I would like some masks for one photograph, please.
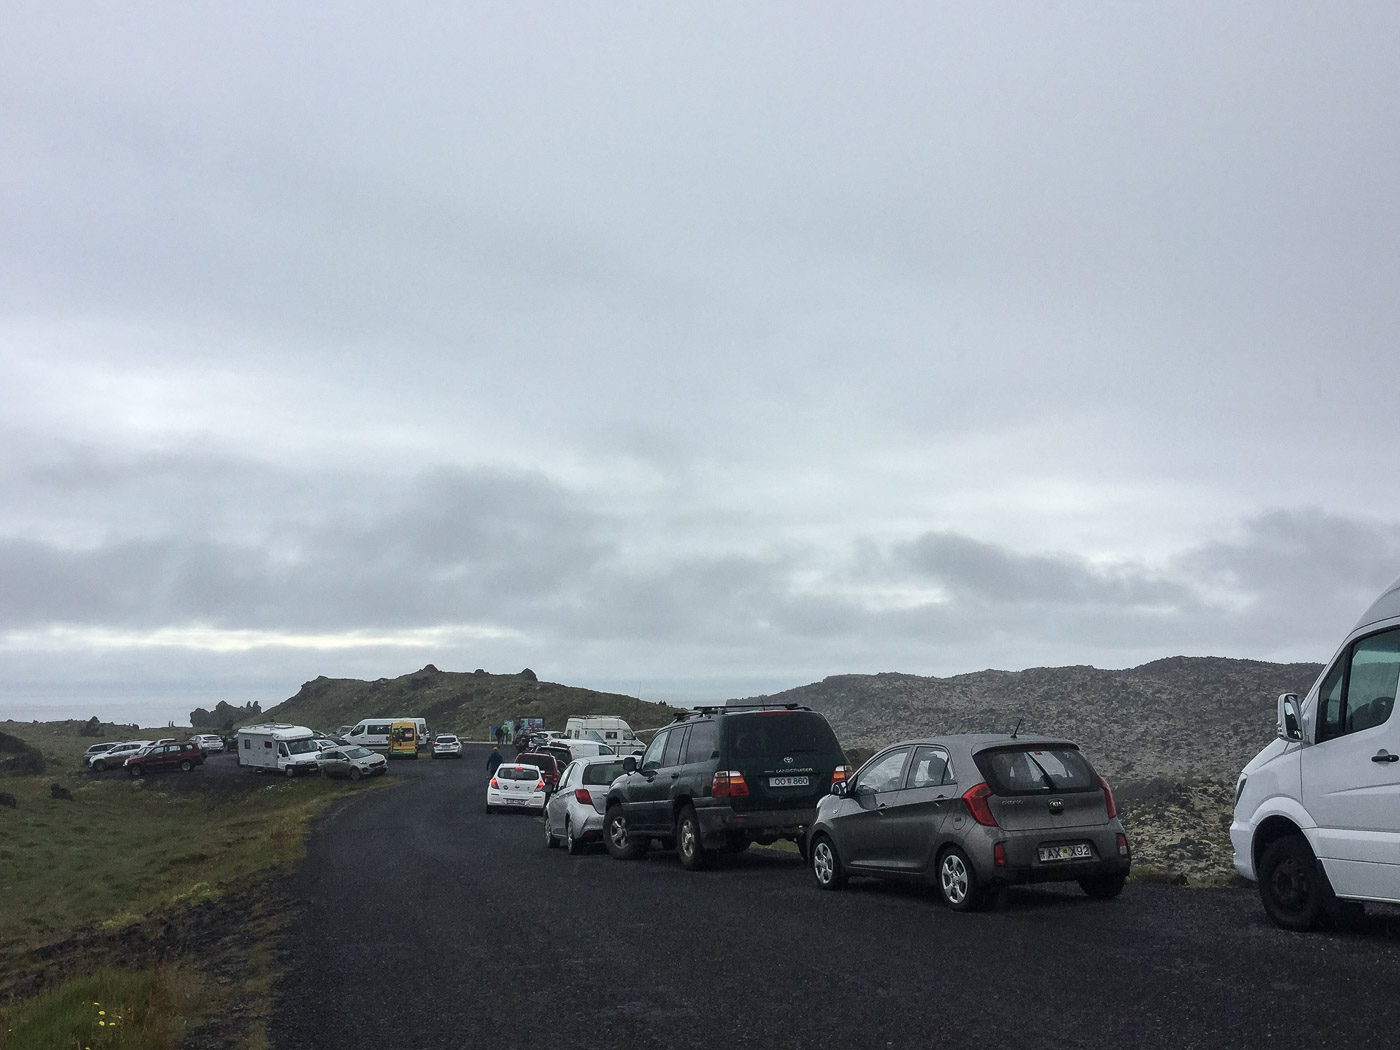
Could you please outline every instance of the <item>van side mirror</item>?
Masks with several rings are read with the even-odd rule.
[[[623,769],[624,773],[632,773],[636,771],[637,767],[637,759],[633,756],[628,756],[623,759]]]
[[[1276,732],[1279,738],[1289,741],[1303,741],[1301,710],[1298,695],[1293,693],[1283,693],[1278,698],[1278,710]]]

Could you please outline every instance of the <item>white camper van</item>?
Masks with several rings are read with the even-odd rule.
[[[413,721],[417,729],[418,746],[420,750],[427,746],[428,728],[425,719],[419,717],[398,716],[392,717],[362,719],[349,729],[348,733],[342,734],[346,742],[378,750],[388,750],[391,732],[393,722]]]
[[[250,767],[259,772],[265,771],[280,772],[289,777],[319,772],[318,757],[321,753],[312,730],[306,727],[279,723],[243,727],[236,732],[236,743],[239,765]]]
[[[612,716],[590,715],[586,716],[572,716],[567,719],[564,735],[567,740],[590,740],[610,746],[615,754],[627,755],[644,749],[628,723],[621,718]]]
[[[1265,911],[1277,925],[1296,930],[1314,928],[1343,910],[1342,902],[1370,901],[1400,903],[1400,718],[1392,717],[1400,674],[1400,578],[1369,607],[1304,698],[1288,692],[1277,699],[1277,737],[1248,764],[1238,778],[1234,819],[1230,829],[1236,870],[1243,876],[1258,882]],[[1345,910],[1358,911],[1362,905],[1351,903]]]

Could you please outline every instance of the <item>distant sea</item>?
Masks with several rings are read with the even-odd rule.
[[[59,721],[71,719],[86,720],[95,715],[100,721],[122,724],[134,724],[144,727],[163,727],[173,722],[177,726],[188,726],[190,711],[203,704],[165,700],[144,700],[22,701],[0,698],[0,721]]]

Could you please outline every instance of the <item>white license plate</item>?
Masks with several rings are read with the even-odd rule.
[[[503,802],[508,805],[524,805],[530,800],[526,799],[506,797]]]
[[[769,786],[774,788],[787,787],[803,787],[810,786],[810,776],[778,776],[769,778]]]
[[[1040,847],[1038,851],[1039,861],[1044,862],[1050,862],[1083,859],[1092,859],[1093,855],[1091,846],[1085,842],[1080,844],[1046,847]]]

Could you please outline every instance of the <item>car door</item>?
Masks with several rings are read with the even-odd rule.
[[[645,752],[637,772],[628,778],[625,788],[626,803],[624,809],[629,830],[658,830],[660,802],[668,785],[659,779],[664,754],[673,729],[667,728],[658,731]]]
[[[1400,675],[1400,627],[1358,638],[1346,648],[1320,684],[1312,745],[1301,750],[1300,764],[1304,805],[1317,823],[1317,850],[1335,890],[1342,895],[1400,901],[1400,724],[1393,712]]]
[[[848,791],[831,822],[838,853],[848,867],[888,868],[892,866],[894,845],[891,827],[887,818],[887,811],[903,782],[912,747],[905,745],[892,748],[873,757],[857,772]]]
[[[892,868],[913,872],[929,870],[935,856],[939,832],[950,809],[960,802],[954,787],[955,783],[947,750],[937,745],[918,745],[914,749],[902,787],[892,792],[881,810],[884,832],[888,839],[888,863]]]
[[[677,726],[668,730],[665,736],[654,777],[644,785],[642,790],[645,797],[643,826],[659,833],[668,835],[673,831],[674,807],[673,803],[679,787],[683,767],[682,758],[690,726]]]

